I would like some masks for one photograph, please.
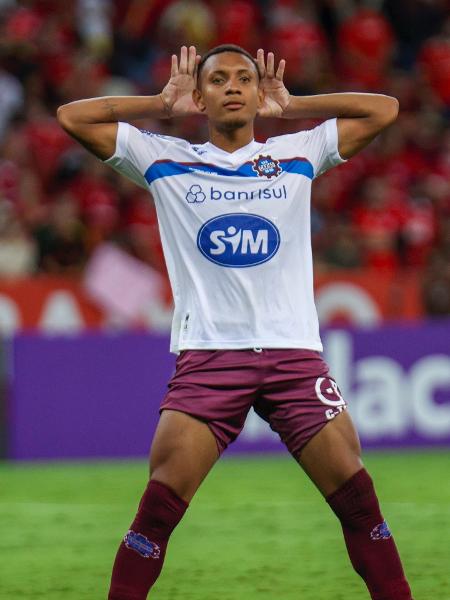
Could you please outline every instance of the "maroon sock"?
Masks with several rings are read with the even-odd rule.
[[[189,504],[176,495],[172,490],[162,483],[151,479],[141,500],[137,514],[129,530],[125,536],[119,548],[114,564],[108,600],[145,600],[149,590],[157,579],[161,571],[168,541],[170,535],[185,513]]]
[[[410,588],[404,574],[401,562],[392,536],[381,514],[372,480],[365,469],[361,469],[337,490],[327,497],[327,501],[341,522],[347,548],[353,567],[365,582],[373,600],[412,600]]]

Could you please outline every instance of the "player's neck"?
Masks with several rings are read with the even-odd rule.
[[[209,141],[215,146],[229,153],[231,153],[249,144],[254,138],[253,122],[230,131],[218,129],[210,125],[209,130]]]

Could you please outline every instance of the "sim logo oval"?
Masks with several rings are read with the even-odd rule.
[[[218,265],[225,267],[237,268],[252,267],[268,261],[276,254],[280,245],[280,234],[276,226],[266,218],[253,214],[232,213],[212,218],[203,225],[198,232],[197,245],[201,253],[209,260]]]

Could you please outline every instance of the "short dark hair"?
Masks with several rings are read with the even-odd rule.
[[[233,52],[241,54],[247,57],[253,64],[255,68],[258,75],[258,80],[260,77],[260,75],[257,63],[256,61],[248,51],[241,47],[237,45],[233,44],[223,44],[213,48],[209,50],[202,56],[197,68],[197,81],[200,82],[200,75],[205,63],[211,56],[222,53],[227,52]]]

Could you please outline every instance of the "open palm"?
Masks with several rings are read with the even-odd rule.
[[[171,76],[168,82],[161,92],[161,96],[165,105],[168,116],[175,117],[188,116],[198,114],[202,114],[193,101],[192,96],[192,92],[196,86],[197,68],[201,56],[197,55],[195,46],[186,47],[182,46],[180,53],[180,57],[179,64],[177,55],[172,55],[171,70]]]
[[[259,49],[257,53],[257,63],[260,76],[260,86],[264,93],[264,99],[263,104],[258,111],[258,115],[262,117],[281,117],[289,103],[290,95],[283,82],[283,78],[286,62],[284,59],[280,60],[276,73],[275,72],[275,61],[273,52],[269,52],[267,56],[267,66],[265,63],[264,50]]]

